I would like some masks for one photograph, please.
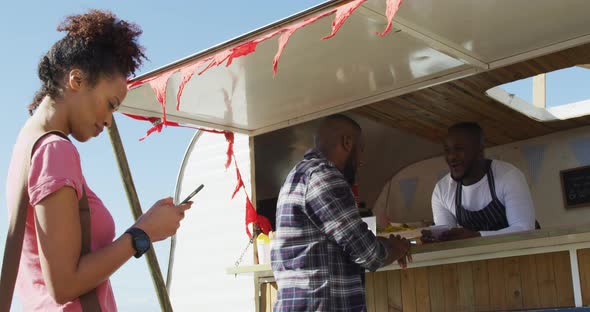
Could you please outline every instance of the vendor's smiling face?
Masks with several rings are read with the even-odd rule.
[[[460,180],[469,175],[472,169],[483,156],[483,147],[480,138],[477,137],[465,130],[457,129],[449,132],[445,140],[444,144],[445,158],[450,170],[451,177],[456,180]]]

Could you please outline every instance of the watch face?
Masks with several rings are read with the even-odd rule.
[[[141,237],[135,240],[135,245],[138,250],[142,250],[143,251],[147,250],[150,246],[150,242],[146,239]]]

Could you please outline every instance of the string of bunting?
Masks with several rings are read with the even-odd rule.
[[[254,223],[266,234],[272,230],[269,220],[263,216],[257,214],[247,193],[233,152],[234,136],[233,132],[227,131],[207,129],[180,124],[172,121],[168,121],[166,115],[166,91],[168,80],[173,74],[180,72],[181,79],[176,96],[176,110],[180,110],[181,98],[185,86],[191,80],[195,73],[200,76],[210,69],[223,64],[227,67],[231,65],[234,59],[250,54],[256,51],[258,44],[280,35],[278,39],[278,48],[273,60],[273,73],[276,78],[280,58],[291,36],[297,31],[329,15],[334,14],[330,34],[322,38],[323,41],[334,37],[345,22],[355,10],[368,0],[352,0],[338,6],[309,17],[297,23],[286,26],[249,41],[219,52],[213,55],[169,70],[154,76],[133,81],[128,84],[128,89],[132,89],[145,84],[149,84],[161,106],[162,112],[162,118],[146,117],[128,114],[123,115],[139,120],[148,121],[153,125],[147,131],[146,135],[138,140],[142,141],[155,132],[160,133],[164,127],[170,126],[191,128],[211,133],[223,134],[228,142],[226,169],[230,166],[233,159],[236,172],[237,184],[232,196],[232,200],[241,188],[246,194],[246,215],[245,220],[246,232],[251,239],[253,237],[247,225]],[[391,31],[394,16],[404,0],[386,0],[386,16],[388,23],[384,31],[375,33],[380,36],[384,36]]]
[[[272,229],[270,222],[267,218],[258,214],[255,209],[246,190],[237,162],[234,152],[234,133],[230,131],[208,129],[179,124],[175,122],[169,121],[164,122],[160,118],[154,117],[146,117],[128,114],[123,114],[129,117],[137,120],[148,121],[155,125],[149,129],[144,137],[140,138],[140,141],[142,141],[154,132],[160,132],[165,125],[170,126],[190,128],[205,132],[219,134],[223,134],[228,143],[227,152],[226,150],[227,158],[224,168],[228,169],[233,161],[236,172],[237,182],[236,186],[232,194],[231,199],[234,199],[239,190],[243,190],[246,198],[245,208],[246,210],[245,220],[246,232],[251,239],[253,237],[248,225],[254,223],[267,235]]]

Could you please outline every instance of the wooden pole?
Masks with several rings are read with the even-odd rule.
[[[108,130],[111,142],[118,164],[120,172],[126,192],[128,200],[134,220],[136,220],[143,214],[141,207],[132,177],[120,135],[114,118],[113,116],[112,124]],[[165,312],[173,312],[172,308],[166,287],[154,249],[151,247],[145,256],[159,300],[161,310]]]

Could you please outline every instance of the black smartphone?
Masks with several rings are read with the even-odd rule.
[[[200,191],[205,187],[203,186],[205,185],[201,184],[178,205],[180,205],[184,204],[188,202]]]

